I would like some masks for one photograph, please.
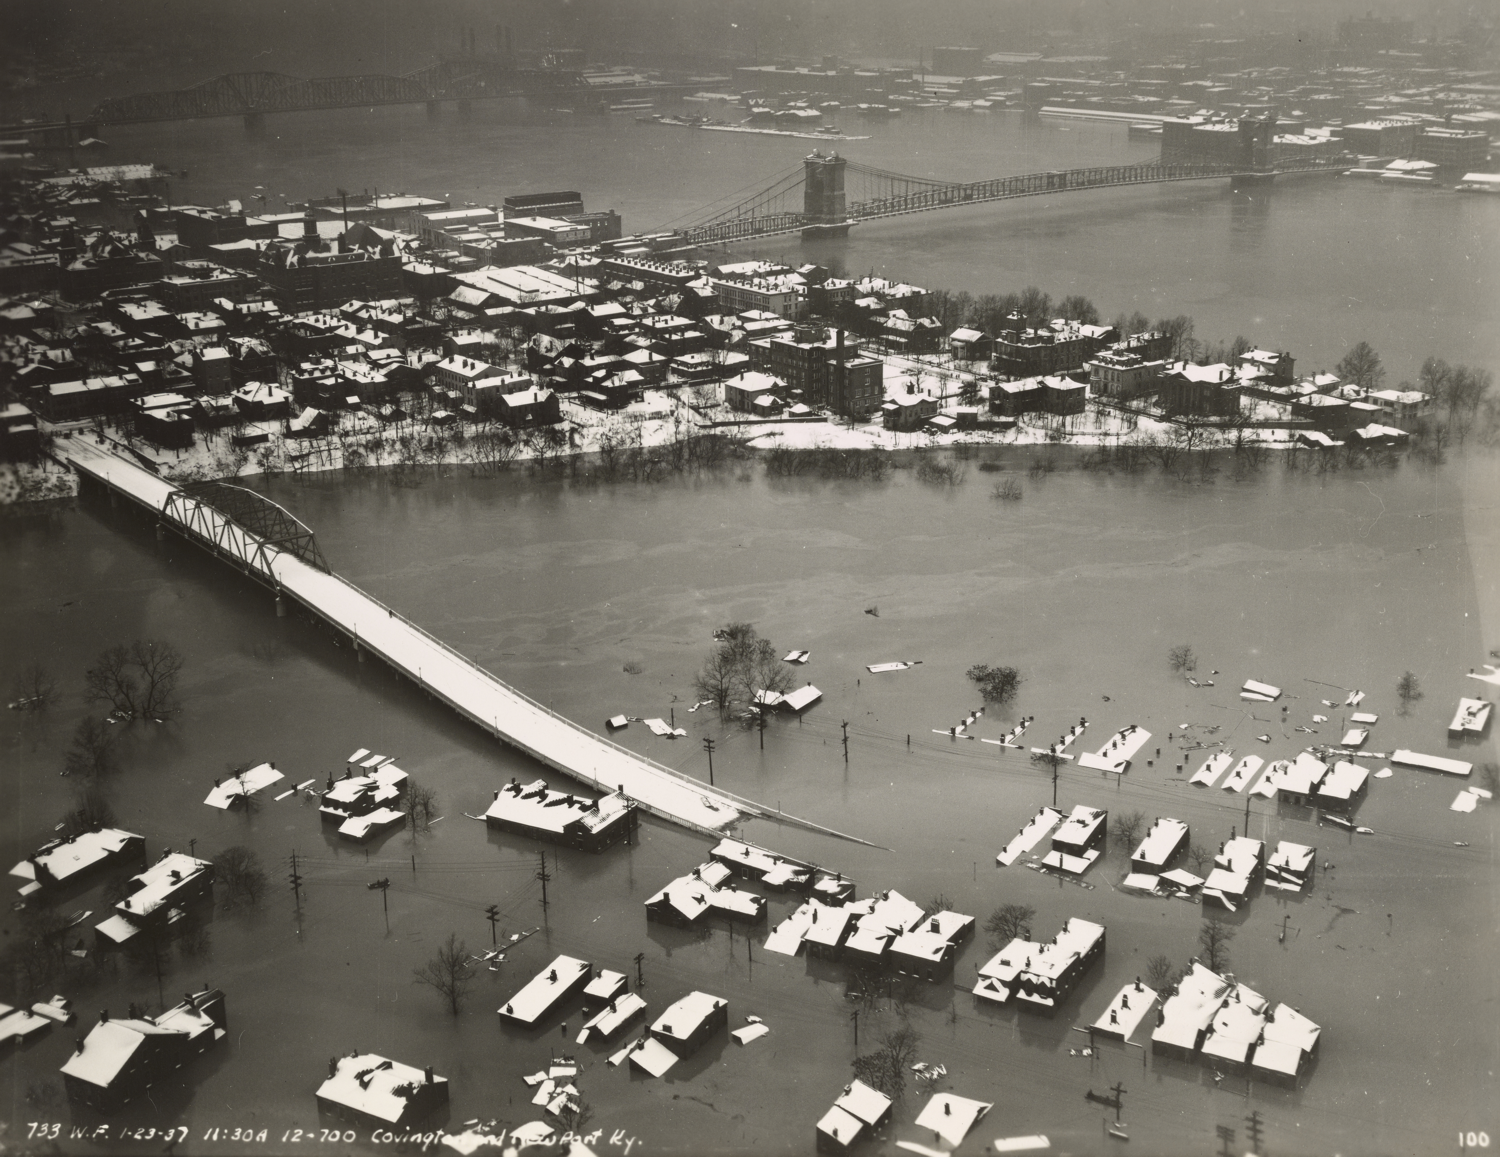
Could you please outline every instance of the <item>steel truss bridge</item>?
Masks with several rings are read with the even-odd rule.
[[[660,92],[663,86],[590,86],[580,72],[559,70],[507,68],[491,58],[453,58],[405,75],[371,74],[305,79],[274,72],[226,73],[185,89],[149,92],[104,100],[91,111],[88,120],[95,124],[120,124],[243,115],[249,122],[268,113],[386,105],[536,96],[576,98],[600,97],[623,92]]]
[[[725,210],[712,206],[677,231],[683,245],[711,245],[793,233],[841,232],[861,222],[1017,198],[1122,186],[1228,178],[1264,181],[1279,173],[1339,171],[1348,167],[1347,159],[1302,161],[1268,170],[1250,170],[1236,165],[1150,162],[1043,172],[958,183],[894,173],[838,158],[814,155],[773,183]]]
[[[278,553],[287,553],[326,574],[330,572],[312,531],[285,509],[259,493],[237,485],[212,480],[178,487],[166,495],[161,510],[162,519],[258,581],[276,586],[274,560]]]

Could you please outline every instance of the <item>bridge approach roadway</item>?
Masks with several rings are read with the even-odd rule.
[[[715,838],[743,818],[764,818],[867,844],[861,840],[717,789],[592,733],[520,692],[326,567],[309,531],[288,513],[251,490],[219,484],[219,495],[200,487],[181,487],[79,436],[57,442],[57,451],[79,475],[148,510],[161,526],[177,532],[276,592],[278,600],[292,599],[354,641],[355,648],[375,654],[481,728],[554,769],[604,792],[618,788],[651,814]],[[223,492],[239,491],[238,502],[225,502]],[[258,508],[259,517],[249,518],[241,507]]]

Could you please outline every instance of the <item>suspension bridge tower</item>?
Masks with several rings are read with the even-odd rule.
[[[846,236],[849,228],[845,190],[845,172],[847,161],[836,153],[825,157],[819,150],[804,159],[804,200],[803,213],[809,224],[803,231],[803,237]]]

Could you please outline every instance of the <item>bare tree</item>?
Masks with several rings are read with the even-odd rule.
[[[750,623],[732,623],[715,633],[719,641],[694,679],[695,693],[712,702],[726,715],[737,709],[747,710],[759,703],[759,693],[763,691],[780,695],[789,691],[793,683],[792,673],[781,661],[771,641],[760,637]]]
[[[1178,315],[1174,317],[1158,319],[1152,328],[1164,334],[1171,341],[1170,356],[1176,360],[1192,360],[1198,346],[1194,338],[1194,319],[1188,315]]]
[[[1000,948],[1029,931],[1031,922],[1036,917],[1036,910],[1033,906],[1017,903],[1007,903],[994,910],[984,925],[985,930]]]
[[[1212,861],[1214,854],[1211,850],[1197,843],[1190,843],[1186,853],[1187,857],[1194,865],[1196,870],[1201,873],[1207,864]]]
[[[1205,966],[1215,973],[1221,973],[1228,968],[1230,961],[1228,946],[1235,936],[1235,928],[1211,918],[1203,921],[1198,934],[1198,942],[1203,954]]]
[[[944,894],[940,892],[931,898],[922,908],[924,918],[930,917],[941,911],[954,911],[954,906],[951,900]]]
[[[116,822],[113,808],[100,785],[91,780],[80,787],[75,795],[74,806],[62,818],[61,824],[67,835],[71,837],[113,826]]]
[[[85,695],[89,702],[101,702],[109,704],[116,713],[133,717],[136,712],[138,689],[131,668],[128,648],[121,644],[109,648],[102,652],[94,665],[85,670]]]
[[[181,708],[176,695],[178,679],[185,662],[183,655],[172,643],[159,640],[137,640],[130,647],[131,658],[140,676],[140,713],[146,717],[161,721],[176,715]]]
[[[458,939],[455,933],[450,933],[447,939],[438,949],[435,955],[420,968],[414,971],[415,982],[433,988],[448,1002],[452,1015],[457,1016],[473,980],[473,971],[466,943]]]
[[[1176,972],[1175,968],[1171,960],[1165,954],[1156,954],[1151,957],[1146,964],[1144,976],[1147,984],[1160,994],[1170,987]]]
[[[1168,654],[1169,664],[1174,672],[1183,672],[1195,670],[1197,661],[1193,648],[1186,644],[1180,644],[1171,648]]]
[[[93,717],[85,717],[76,727],[71,745],[64,757],[64,775],[77,775],[93,778],[110,774],[117,769],[118,763],[115,752],[116,734],[110,725],[104,721]]]
[[[56,691],[56,681],[48,670],[39,663],[33,662],[16,674],[11,686],[12,708],[31,713],[44,710],[54,698]]]
[[[699,672],[694,676],[693,685],[695,695],[714,704],[723,714],[728,712],[735,684],[735,659],[733,653],[724,646],[719,646],[710,652]]]
[[[1397,693],[1401,701],[1401,713],[1406,715],[1413,703],[1421,699],[1424,695],[1418,677],[1414,672],[1407,670],[1398,679],[1396,687]]]
[[[1088,325],[1099,325],[1101,320],[1099,312],[1090,299],[1081,295],[1067,295],[1058,303],[1057,312],[1059,317]]]
[[[1145,822],[1145,816],[1139,811],[1118,812],[1113,818],[1111,826],[1113,835],[1128,851],[1134,845]]]
[[[1035,286],[1027,286],[1020,293],[1016,308],[1026,322],[1033,323],[1048,319],[1052,312],[1052,303],[1050,295]]]
[[[1369,390],[1377,389],[1386,375],[1380,357],[1366,341],[1361,340],[1345,354],[1335,367],[1335,373],[1345,382]]]
[[[867,1084],[895,1100],[899,1100],[905,1092],[905,1075],[916,1056],[921,1035],[907,1023],[882,1035],[880,1047],[875,1052],[858,1057],[853,1063],[854,1075]]]
[[[226,908],[231,908],[242,902],[253,906],[258,903],[266,887],[267,879],[258,856],[254,851],[241,845],[235,845],[217,854],[213,859],[215,881],[224,886],[226,895]]]
[[[437,807],[437,797],[434,789],[426,784],[421,784],[409,779],[406,790],[406,809],[412,830],[425,829],[430,825]]]
[[[129,645],[119,644],[105,650],[85,673],[85,694],[89,701],[108,703],[116,713],[132,718],[143,717],[163,721],[175,715],[180,709],[177,693],[177,682],[185,661],[180,651],[170,642],[158,640],[137,640]]]

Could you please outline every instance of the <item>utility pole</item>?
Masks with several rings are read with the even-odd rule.
[[[491,924],[492,934],[492,946],[498,946],[497,933],[496,927],[499,914],[498,904],[492,903],[486,908],[485,913],[486,917]]]
[[[708,756],[708,765],[710,785],[714,786],[714,780],[712,760],[712,755],[715,748],[715,741],[711,738],[706,737],[703,741],[703,744]]]
[[[764,735],[766,727],[766,708],[763,704],[757,713],[759,740],[759,750],[764,751]]]
[[[388,904],[388,890],[390,886],[390,882],[389,878],[382,878],[368,885],[369,889],[380,890],[382,894],[383,904],[383,909],[385,917],[386,931],[389,932]]]
[[[843,734],[842,738],[844,763],[849,763],[848,746],[848,737],[847,730],[849,721],[845,720],[841,724]]]
[[[547,893],[547,884],[552,878],[551,874],[547,872],[545,852],[540,852],[540,867],[534,878],[542,883],[542,897],[540,902],[545,911],[549,904]]]
[[[189,842],[190,844],[190,856],[195,856],[196,838],[191,838]]]
[[[1114,1096],[1115,1120],[1119,1123],[1122,1106],[1122,1101],[1123,1095],[1128,1091],[1117,1080],[1117,1084],[1110,1089]]]
[[[1233,1157],[1230,1147],[1235,1137],[1235,1129],[1220,1124],[1216,1129],[1216,1134],[1220,1142],[1220,1149],[1218,1157]]]
[[[851,1013],[850,1018],[853,1024],[854,1030],[854,1047],[857,1054],[858,1048],[858,1031],[859,1009],[854,1009]]]
[[[644,953],[640,952],[635,955],[634,960],[637,971],[637,989],[644,987],[644,982],[642,968],[644,957]]]
[[[1262,1122],[1259,1110],[1254,1110],[1244,1119],[1251,1144],[1251,1152],[1257,1155],[1257,1157],[1262,1157],[1263,1152],[1261,1148],[1262,1130]]]
[[[298,871],[297,854],[294,849],[291,856],[291,873],[289,877],[290,882],[293,888],[297,906],[300,910],[300,886],[302,879]]]
[[[1246,790],[1245,815],[1244,822],[1246,835],[1247,839],[1249,835],[1250,808],[1252,796],[1250,792]]]

